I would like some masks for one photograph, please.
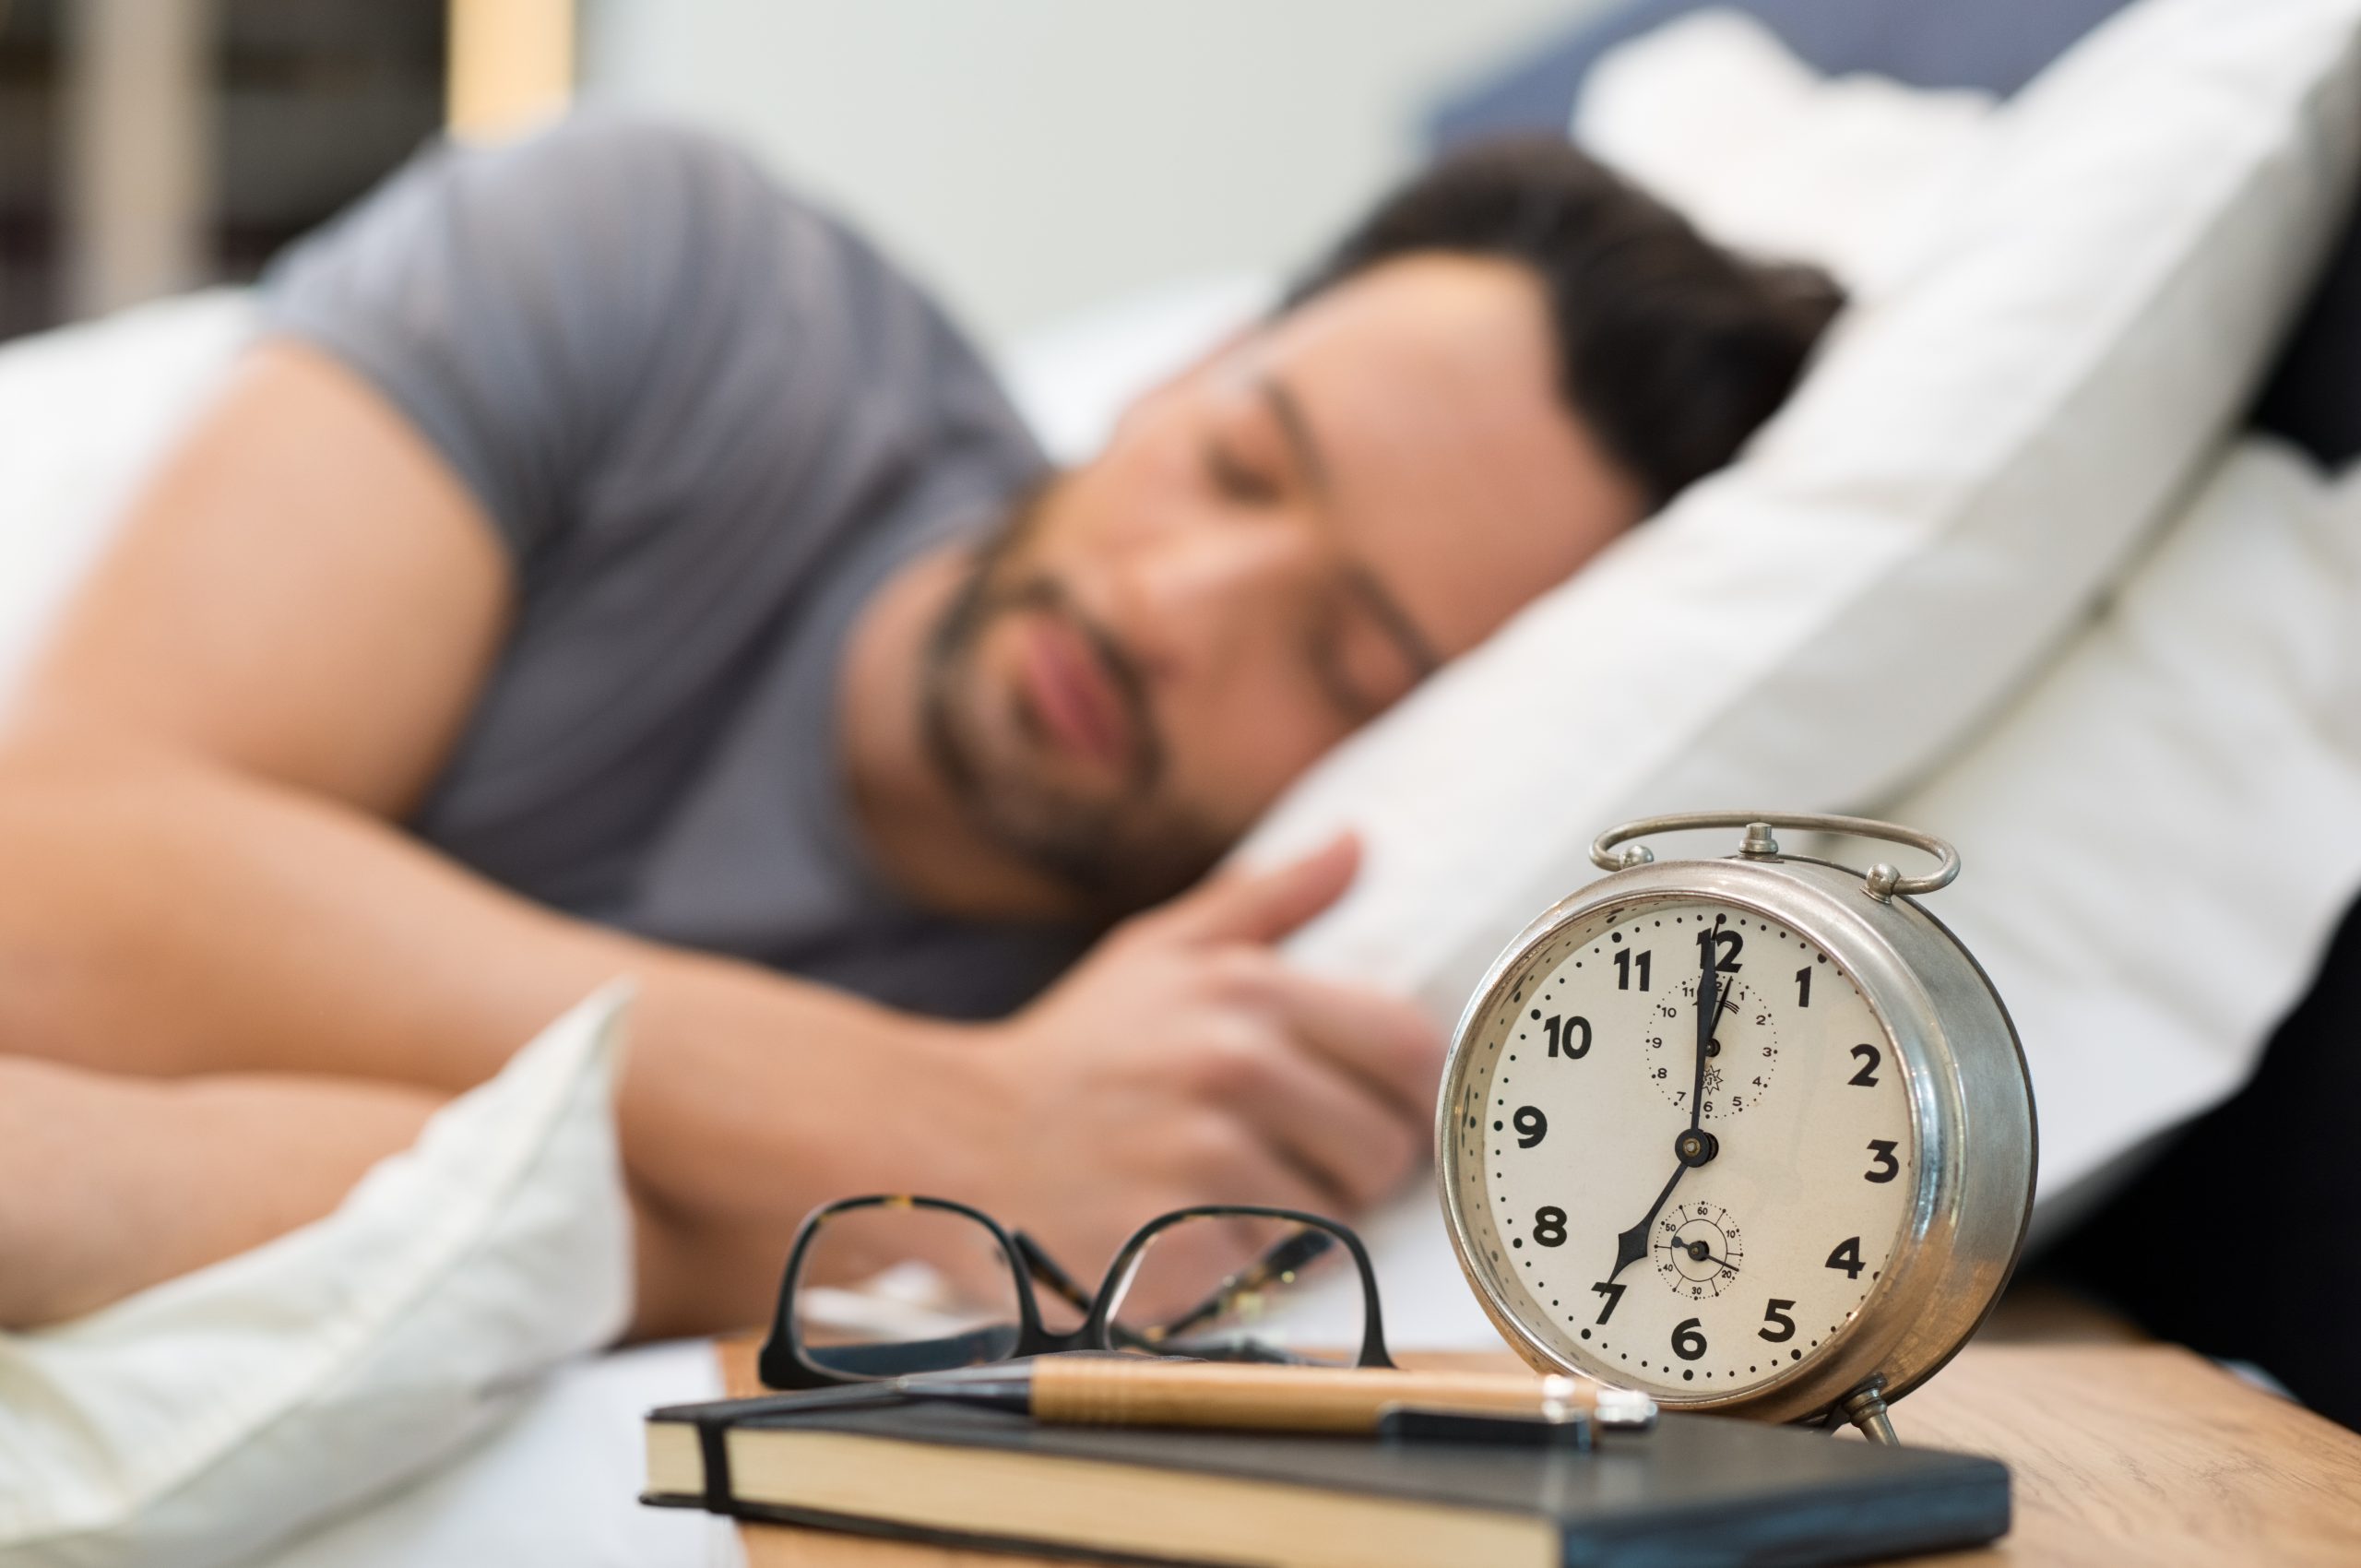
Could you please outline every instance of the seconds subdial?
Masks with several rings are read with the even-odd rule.
[[[1726,974],[1720,977],[1715,1023],[1705,1051],[1703,1119],[1711,1121],[1742,1114],[1766,1093],[1779,1058],[1778,1030],[1771,1011],[1747,981]],[[1669,986],[1652,1014],[1643,1060],[1650,1079],[1667,1101],[1686,1114],[1692,1086],[1689,1021],[1697,1006],[1699,979],[1693,974]]]
[[[1654,1250],[1660,1277],[1675,1295],[1695,1301],[1717,1296],[1739,1284],[1743,1263],[1742,1231],[1727,1208],[1708,1201],[1679,1205],[1658,1218]]]

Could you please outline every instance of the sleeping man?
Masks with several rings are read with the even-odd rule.
[[[1562,145],[1500,148],[1441,164],[1381,206],[1275,314],[1138,401],[1095,461],[1052,473],[975,352],[920,292],[860,241],[703,139],[619,120],[584,120],[501,151],[433,153],[276,267],[259,339],[153,481],[7,714],[0,774],[0,1324],[52,1322],[258,1241],[330,1209],[362,1170],[572,1003],[620,972],[642,988],[619,1114],[640,1229],[637,1333],[686,1333],[762,1316],[793,1223],[813,1204],[867,1190],[931,1191],[977,1202],[1086,1267],[1145,1217],[1191,1201],[1263,1201],[1347,1212],[1384,1194],[1422,1158],[1442,1042],[1404,1002],[1289,970],[1271,944],[1340,896],[1355,871],[1350,841],[1271,871],[1206,873],[1313,759],[1733,451],[1786,395],[1836,301],[1822,278],[1741,263]]]

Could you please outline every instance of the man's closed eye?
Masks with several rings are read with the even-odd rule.
[[[1250,507],[1275,505],[1284,496],[1284,487],[1278,476],[1264,468],[1251,463],[1220,440],[1209,440],[1204,449],[1205,470],[1216,490],[1226,499]]]
[[[1349,726],[1357,727],[1377,717],[1416,684],[1424,672],[1406,659],[1384,630],[1374,624],[1351,598],[1339,594],[1338,600],[1310,620],[1304,640],[1304,663],[1328,706]]]

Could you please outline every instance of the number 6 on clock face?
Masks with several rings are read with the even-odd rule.
[[[1455,1246],[1485,1307],[1527,1360],[1643,1390],[1669,1404],[1736,1408],[1786,1420],[1824,1410],[1870,1378],[1921,1379],[1951,1348],[1912,1345],[1914,1320],[1963,1338],[2012,1259],[2031,1184],[2030,1102],[2006,1014],[1955,1004],[1964,1023],[1998,1033],[1979,1045],[1975,1089],[2016,1090],[2024,1146],[1994,1144],[1998,1185],[1974,1186],[1958,1134],[1967,1120],[1921,1059],[1955,1044],[1908,1013],[1917,1000],[1880,953],[1878,922],[1910,918],[1950,939],[1923,914],[1888,915],[1843,868],[1694,862],[1619,873],[1628,895],[1578,897],[1542,917],[1495,967],[1459,1026],[1438,1112],[1438,1166]],[[1973,1271],[1960,1252],[2004,1244],[1999,1265]],[[1944,1213],[1985,1191],[1975,1229]],[[1775,876],[1804,885],[1780,897],[1747,896]]]

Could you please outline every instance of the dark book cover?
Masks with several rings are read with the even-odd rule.
[[[1010,1538],[910,1528],[893,1521],[772,1505],[731,1494],[720,1435],[729,1429],[800,1428],[908,1443],[1030,1455],[1543,1518],[1556,1525],[1565,1565],[1833,1564],[1981,1543],[2006,1533],[2010,1516],[2009,1471],[1997,1460],[1930,1450],[1878,1446],[1817,1431],[1700,1415],[1666,1415],[1649,1433],[1604,1432],[1589,1452],[1480,1443],[1405,1442],[1312,1435],[1041,1425],[1005,1411],[938,1404],[792,1411],[774,1398],[658,1409],[649,1420],[694,1425],[702,1433],[707,1488],[705,1495],[649,1495],[647,1502],[969,1546],[1012,1545]],[[1096,1552],[1026,1538],[1028,1551],[1123,1561],[1185,1561]]]

